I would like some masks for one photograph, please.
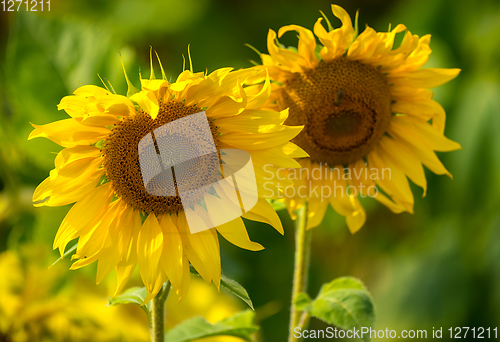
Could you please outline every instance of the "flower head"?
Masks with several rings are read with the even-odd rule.
[[[35,127],[29,138],[45,137],[64,147],[55,160],[55,167],[35,191],[33,199],[36,206],[57,206],[75,203],[64,219],[55,237],[54,246],[63,254],[70,240],[79,239],[71,270],[97,262],[97,283],[116,268],[118,278],[117,293],[122,290],[138,263],[141,277],[148,291],[147,302],[158,292],[167,277],[180,297],[184,296],[188,288],[191,263],[207,283],[213,281],[218,287],[220,282],[220,259],[218,233],[236,246],[255,251],[263,248],[259,243],[251,242],[241,217],[229,222],[196,234],[189,234],[185,211],[179,196],[157,196],[146,191],[142,179],[138,153],[138,142],[149,132],[165,124],[203,110],[209,120],[210,130],[217,148],[234,148],[246,150],[251,156],[255,171],[259,196],[257,204],[242,216],[249,219],[269,223],[282,234],[283,230],[278,217],[262,194],[263,165],[269,163],[272,155],[273,170],[283,167],[299,167],[293,158],[307,155],[289,140],[297,135],[303,127],[283,126],[288,111],[261,110],[260,106],[267,101],[270,93],[270,82],[255,86],[243,87],[243,83],[260,72],[252,69],[234,71],[230,68],[216,70],[210,75],[184,70],[173,84],[167,81],[162,69],[163,79],[155,79],[153,71],[150,80],[141,79],[141,91],[135,92],[129,90],[129,97],[114,94],[110,90],[90,85],[80,87],[70,96],[64,97],[58,107],[65,110],[71,118]],[[187,175],[191,182],[206,178],[210,171],[202,165]]]
[[[414,201],[408,178],[426,191],[426,179],[422,164],[435,173],[451,175],[437,158],[435,151],[450,151],[460,149],[460,145],[444,137],[445,112],[441,105],[432,99],[434,93],[428,89],[444,84],[457,76],[460,69],[422,68],[430,54],[430,35],[419,37],[410,33],[403,24],[387,32],[377,32],[368,26],[359,36],[346,11],[339,6],[332,5],[332,13],[343,22],[341,28],[333,29],[327,19],[328,31],[323,25],[323,18],[319,18],[314,27],[314,32],[296,25],[283,26],[277,33],[270,29],[267,40],[268,54],[261,54],[263,68],[268,70],[274,90],[266,107],[275,110],[289,109],[289,116],[285,124],[305,126],[304,130],[292,140],[311,156],[299,161],[306,170],[299,175],[292,169],[289,176],[295,183],[284,200],[291,214],[309,200],[308,229],[320,225],[329,202],[339,214],[345,216],[350,232],[356,232],[364,224],[366,216],[357,196],[373,197],[396,213],[404,211],[412,212]],[[276,40],[289,30],[298,32],[298,48],[285,48]],[[405,31],[401,45],[394,49],[395,35]],[[311,191],[316,188],[322,191]]]

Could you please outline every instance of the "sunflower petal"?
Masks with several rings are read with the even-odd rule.
[[[235,147],[245,150],[258,150],[282,145],[298,135],[302,130],[304,126],[282,126],[270,132],[255,134],[238,132],[230,133],[220,136],[220,141],[229,145]]]
[[[160,263],[164,270],[174,289],[179,296],[183,287],[184,275],[188,262],[186,258],[184,257],[183,244],[176,226],[177,221],[177,217],[175,217],[175,224],[174,221],[168,213],[161,216],[160,224],[164,237],[163,252]]]
[[[299,39],[298,48],[299,54],[303,57],[306,62],[306,67],[313,68],[317,66],[318,60],[315,54],[316,48],[316,39],[311,31],[303,27],[295,25],[282,26],[278,32],[278,37],[281,38],[283,34],[289,31],[295,31],[299,33]]]
[[[101,216],[101,212],[107,208],[111,199],[112,193],[111,185],[108,183],[94,189],[91,194],[74,204],[62,222],[56,235],[53,247],[59,249],[62,256],[68,242],[79,236],[80,236],[82,231],[88,230],[91,223]]]
[[[186,247],[185,252],[189,260],[206,282],[208,283],[212,280],[216,283],[220,278],[221,271],[220,267],[220,254],[216,240],[212,232],[213,229],[205,230],[195,234],[190,234],[187,228],[187,223],[185,214],[182,210],[178,215],[178,225],[180,234],[183,241],[183,246]]]
[[[283,235],[284,233],[283,227],[281,221],[279,217],[269,202],[265,199],[259,198],[257,202],[253,208],[241,216],[250,220],[257,221],[269,224],[281,234]]]
[[[323,220],[325,214],[329,203],[327,200],[320,197],[309,198],[309,204],[307,210],[307,224],[306,229],[308,230],[316,227],[320,225]]]
[[[66,147],[73,147],[79,145],[91,145],[107,136],[110,132],[108,128],[94,127],[83,125],[75,119],[66,119],[43,125],[30,124],[35,128],[29,135],[28,140],[39,137],[45,137],[59,145]]]
[[[141,108],[143,110],[150,115],[153,120],[156,119],[159,112],[159,105],[158,100],[155,96],[153,92],[141,91],[132,95],[130,99],[138,104]]]
[[[58,110],[65,110],[67,114],[74,118],[81,117],[83,116],[83,108],[90,102],[87,98],[79,96],[69,95],[71,96],[66,96],[62,98],[60,102],[57,106]]]
[[[94,189],[102,175],[103,170],[98,168],[101,164],[100,159],[87,159],[71,164],[77,168],[75,173],[69,175],[69,171],[75,168],[64,168],[62,173],[55,169],[50,172],[50,176],[37,186],[34,192],[33,197],[34,206],[61,206],[76,202],[81,199]]]
[[[299,53],[277,46],[276,42],[277,38],[276,32],[270,29],[268,33],[267,42],[268,52],[278,63],[287,68],[292,72],[298,72],[302,71],[302,67],[305,66],[304,58]]]
[[[457,150],[461,149],[461,145],[447,138],[433,126],[424,120],[408,116],[396,116],[391,121],[390,132],[398,132],[400,135],[404,135],[410,137],[415,135],[425,142],[431,148],[436,151],[445,152]]]
[[[354,31],[351,19],[349,15],[342,7],[332,4],[332,11],[335,16],[341,20],[342,24],[341,28],[335,29],[329,32],[327,32],[321,23],[323,18],[318,19],[318,20],[314,26],[314,32],[324,46],[320,51],[321,58],[325,61],[330,61],[344,54],[346,49],[348,48],[352,41],[354,36]]]
[[[404,132],[394,127],[392,123],[388,130],[389,134],[393,137],[395,141],[403,145],[412,151],[422,162],[422,163],[434,173],[440,175],[445,174],[451,177],[451,175],[438,158],[432,148],[428,145],[426,141],[417,135],[412,131],[407,136],[408,132]]]
[[[269,98],[271,94],[271,89],[269,75],[266,69],[266,75],[265,80],[263,85],[257,85],[262,89],[257,94],[253,95],[249,94],[250,87],[244,88],[245,93],[247,97],[247,102],[246,109],[259,109],[266,103]]]
[[[147,289],[147,299],[143,302],[146,302],[157,294],[162,287],[164,280],[159,266],[160,258],[162,254],[163,244],[163,232],[154,213],[149,214],[138,233],[137,248],[137,256],[141,278]]]
[[[242,219],[238,217],[238,218],[219,226],[215,227],[218,232],[228,241],[234,245],[252,251],[256,251],[264,249],[264,247],[258,243],[251,241]]]
[[[414,155],[412,151],[397,143],[391,138],[384,136],[380,142],[380,146],[381,150],[393,164],[404,172],[413,182],[424,190],[424,196],[426,195],[427,183],[423,167],[418,158]]]
[[[138,233],[141,227],[141,220],[139,210],[134,211],[129,207],[122,224],[124,225],[123,229],[130,232],[130,236],[124,234],[120,237],[123,239],[118,243],[121,243],[125,249],[123,254],[121,255],[121,259],[116,266],[117,278],[117,287],[114,296],[121,292],[127,283],[136,267],[137,261],[137,243]]]
[[[441,68],[428,68],[426,69],[421,69],[404,74],[399,75],[395,77],[388,76],[389,83],[400,83],[417,88],[432,88],[437,87],[446,83],[458,76],[461,70],[454,68],[449,69]]]
[[[414,198],[407,178],[403,171],[402,171],[391,162],[381,150],[380,147],[377,147],[368,154],[368,164],[370,168],[376,168],[379,175],[375,181],[377,185],[381,187],[383,191],[389,195],[391,199],[405,207],[406,211],[413,213]]]
[[[330,204],[335,211],[346,218],[346,223],[349,229],[352,234],[356,233],[364,224],[366,219],[366,214],[357,197],[348,192],[348,185],[344,178],[344,171],[338,166],[332,171],[337,176],[332,185],[333,189],[333,195],[330,199]]]
[[[122,218],[123,214],[126,209],[124,205],[121,205],[107,230],[107,234],[104,240],[104,243],[100,251],[100,254],[97,266],[96,283],[99,284],[117,265],[121,258],[120,247],[120,235],[122,235],[126,229],[122,223]]]
[[[100,97],[112,94],[107,90],[107,89],[93,85],[85,85],[76,89],[73,93],[75,95],[83,97]]]

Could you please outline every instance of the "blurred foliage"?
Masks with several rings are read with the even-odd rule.
[[[70,261],[61,262],[47,272],[46,268],[58,255],[50,251],[53,237],[68,207],[32,209],[31,198],[34,187],[47,176],[59,147],[45,139],[27,141],[31,123],[42,124],[66,117],[56,107],[62,97],[73,92],[80,84],[101,84],[98,75],[111,82],[117,92],[124,94],[126,89],[120,62],[120,54],[131,80],[137,85],[140,70],[145,77],[149,76],[149,45],[158,51],[168,76],[174,78],[182,71],[182,56],[190,45],[195,71],[212,70],[223,66],[245,67],[258,58],[244,43],[266,52],[266,32],[291,23],[311,28],[322,10],[331,18],[330,2],[322,0],[304,1],[155,0],[146,2],[127,0],[94,0],[84,1],[52,0],[51,11],[32,13],[0,13],[0,216],[1,302],[14,301],[21,313],[16,327],[20,341],[33,332],[44,332],[47,341],[60,341],[62,330],[50,330],[54,321],[65,321],[68,335],[77,319],[79,329],[89,326],[97,329],[109,315],[117,325],[128,309],[104,307],[112,286],[92,284],[95,272],[90,266],[75,273],[66,271]],[[447,136],[461,143],[464,150],[440,155],[454,180],[427,172],[429,185],[426,198],[420,198],[423,191],[415,186],[415,214],[395,215],[374,201],[364,201],[368,214],[368,222],[360,232],[351,237],[342,218],[330,209],[322,225],[314,230],[310,293],[317,293],[321,285],[336,277],[349,275],[362,279],[372,294],[377,307],[377,329],[431,329],[435,327],[494,327],[500,320],[500,191],[500,66],[499,62],[500,4],[497,0],[470,1],[466,0],[344,0],[338,2],[353,16],[360,9],[360,28],[366,23],[378,30],[387,30],[387,23],[403,23],[414,33],[420,35],[431,33],[433,53],[427,66],[458,67],[463,71],[456,80],[436,90],[435,97],[448,112]],[[267,247],[260,253],[247,252],[221,240],[223,270],[247,289],[256,308],[256,320],[262,326],[257,338],[263,341],[282,341],[287,332],[293,263],[293,225],[286,212],[280,211],[287,233],[282,237],[264,224],[247,222],[252,239]],[[244,307],[228,305],[224,296],[207,296],[204,291],[213,291],[202,283],[196,283],[181,304],[171,295],[167,316],[172,326],[199,313],[213,324]],[[4,334],[13,314],[2,306],[0,332]],[[296,36],[288,34],[280,41],[286,45],[296,45]],[[37,284],[35,297],[24,297],[32,281]],[[74,301],[75,291],[79,291],[92,299]],[[310,328],[324,328],[325,324],[313,318]],[[144,319],[141,309],[136,308],[134,320]],[[121,333],[117,326],[105,336]],[[92,308],[93,317],[86,315]]]
[[[137,320],[134,313],[136,308],[119,309],[106,307],[102,304],[106,297],[93,291],[90,286],[83,286],[87,281],[73,282],[70,287],[65,276],[65,267],[54,267],[47,270],[48,252],[44,245],[28,244],[20,248],[18,253],[11,251],[5,251],[0,254],[0,328],[0,340],[5,341],[27,342],[38,341],[69,341],[80,342],[89,341],[89,336],[96,342],[128,341],[132,342],[149,341],[149,335],[147,327],[142,324],[141,320]]]

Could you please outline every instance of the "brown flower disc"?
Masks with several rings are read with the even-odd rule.
[[[141,139],[155,129],[165,124],[203,110],[195,106],[187,106],[180,102],[160,101],[159,105],[160,109],[157,118],[153,120],[149,115],[141,110],[135,115],[127,117],[114,126],[106,142],[103,151],[105,175],[111,181],[115,194],[132,207],[148,213],[160,214],[177,212],[183,209],[183,205],[179,196],[156,196],[147,192],[144,186],[139,159],[138,145]],[[192,187],[204,185],[216,177],[218,171],[210,167],[214,163],[200,163],[197,168],[192,168],[182,177],[190,182]],[[210,129],[216,145],[218,145],[218,136],[217,127],[209,121]],[[189,205],[193,205],[197,201],[201,201],[201,198],[197,198]]]
[[[330,62],[320,62],[318,66],[303,73],[298,73],[291,79],[285,82],[283,86],[279,103],[282,108],[289,108],[289,117],[284,124],[291,125],[305,125],[304,130],[292,141],[308,152],[313,161],[326,163],[332,166],[340,164],[345,165],[367,155],[379,141],[388,127],[392,113],[390,89],[385,77],[374,67],[357,61],[352,61],[342,57]]]

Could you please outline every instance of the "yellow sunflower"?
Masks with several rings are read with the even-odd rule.
[[[45,137],[64,147],[55,158],[55,167],[50,174],[36,189],[33,196],[34,206],[58,206],[74,203],[60,226],[54,241],[54,249],[59,248],[62,256],[70,240],[78,239],[78,244],[71,269],[77,269],[97,261],[97,284],[115,268],[118,280],[116,294],[123,289],[137,264],[148,293],[147,301],[154,297],[168,278],[180,299],[188,290],[190,262],[208,284],[212,281],[219,288],[221,271],[218,233],[236,246],[254,251],[263,249],[262,245],[251,241],[241,218],[196,234],[189,234],[183,206],[178,196],[155,196],[145,190],[138,158],[138,142],[154,129],[173,121],[204,110],[217,148],[233,148],[245,150],[251,155],[255,171],[259,197],[256,205],[242,217],[267,223],[283,234],[283,230],[279,218],[264,197],[260,179],[266,174],[261,170],[272,159],[274,173],[281,167],[301,167],[293,158],[308,155],[289,140],[297,135],[303,128],[282,125],[288,115],[286,110],[281,112],[259,109],[270,97],[270,82],[255,86],[241,87],[250,77],[257,77],[260,71],[251,69],[234,71],[230,68],[219,69],[210,74],[183,71],[174,83],[168,83],[162,68],[162,79],[155,79],[153,68],[150,80],[141,79],[141,90],[126,97],[93,85],[81,86],[72,95],[63,98],[57,108],[65,110],[71,118],[37,126],[28,138]],[[204,167],[189,175],[195,182],[197,177],[204,177]]]
[[[289,109],[289,116],[285,124],[306,126],[292,141],[309,153],[310,158],[301,159],[302,170],[289,170],[287,180],[295,181],[293,187],[283,188],[282,199],[291,215],[308,201],[308,229],[320,225],[329,202],[335,211],[344,216],[351,232],[359,231],[367,217],[357,197],[373,197],[396,213],[413,211],[414,201],[408,178],[426,191],[426,179],[422,164],[436,174],[452,176],[437,158],[435,151],[450,151],[460,149],[460,145],[444,137],[445,112],[441,105],[433,100],[433,92],[428,89],[444,84],[457,76],[460,69],[422,68],[430,54],[430,35],[419,37],[410,33],[403,24],[387,32],[377,32],[368,26],[359,36],[347,12],[339,6],[332,5],[332,13],[343,22],[340,28],[334,30],[325,16],[329,31],[324,28],[320,17],[314,25],[314,34],[308,29],[295,25],[284,26],[276,33],[269,29],[267,44],[269,54],[260,54],[263,66],[257,67],[268,69],[273,91],[265,108],[276,110]],[[299,39],[298,48],[286,48],[276,40],[288,31],[296,31]],[[405,31],[400,47],[394,48],[395,35]]]

